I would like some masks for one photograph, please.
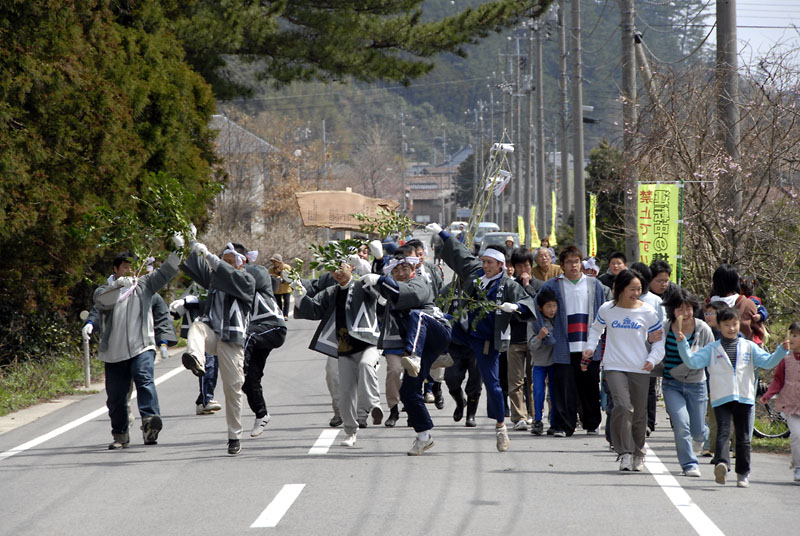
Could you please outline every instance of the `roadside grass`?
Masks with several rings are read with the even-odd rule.
[[[754,452],[761,452],[784,453],[788,454],[791,452],[790,447],[790,438],[760,438],[753,436],[751,443],[751,450]]]
[[[82,392],[84,377],[84,363],[82,354],[76,356],[34,360],[11,364],[0,368],[0,417],[7,414],[44,401],[51,400],[60,396]],[[103,364],[93,358],[91,365],[93,379],[99,377],[103,372]]]

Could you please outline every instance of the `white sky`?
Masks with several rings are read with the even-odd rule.
[[[749,59],[765,53],[776,44],[780,44],[782,49],[800,48],[800,0],[737,0],[736,4],[737,12],[737,39],[739,43],[739,50],[745,63],[750,63]],[[707,9],[713,15],[716,9],[714,0]],[[715,30],[709,39],[709,43],[715,43]],[[713,16],[706,21],[713,24]]]

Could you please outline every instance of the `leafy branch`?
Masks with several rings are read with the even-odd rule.
[[[357,254],[359,248],[367,242],[361,239],[344,239],[323,245],[312,244],[308,247],[312,252],[312,259],[309,264],[312,269],[333,270],[338,270],[342,264],[348,262],[350,256]]]
[[[398,234],[402,236],[407,236],[416,227],[424,227],[424,225],[414,221],[402,214],[395,211],[376,207],[376,216],[371,216],[364,213],[357,213],[352,215],[361,223],[359,226],[359,232],[383,237]]]

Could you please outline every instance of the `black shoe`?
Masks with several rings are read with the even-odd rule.
[[[151,415],[153,416],[143,417],[142,422],[141,429],[143,433],[144,443],[146,445],[153,445],[157,444],[157,439],[162,427],[162,421],[159,415]]]
[[[337,427],[342,425],[343,421],[341,417],[337,415],[334,415],[329,422],[329,426],[332,427]]]
[[[535,421],[532,426],[531,431],[532,435],[542,435],[543,433],[543,425],[542,421]]]
[[[229,455],[238,455],[241,451],[241,447],[240,440],[236,439],[229,439],[228,442],[227,451]]]
[[[475,417],[477,410],[479,400],[477,399],[467,400],[466,414],[466,418],[465,427],[477,427]]]
[[[441,389],[434,391],[435,402],[434,400],[435,408],[440,409],[440,410],[444,408],[445,402],[443,394]]]
[[[551,427],[546,431],[546,435],[551,436],[553,436],[557,430]]]
[[[462,393],[457,396],[453,397],[456,402],[456,407],[453,414],[453,418],[455,422],[459,422],[463,418],[465,407],[466,402]]]
[[[182,362],[184,367],[192,372],[196,377],[203,378],[205,374],[205,370],[197,358],[188,352],[185,352],[182,356]]]
[[[394,427],[396,423],[399,418],[399,411],[397,405],[390,407],[390,414],[384,423],[386,427]]]
[[[367,418],[365,417],[358,417],[357,420],[358,427],[362,429],[367,428],[368,424],[367,423]]]

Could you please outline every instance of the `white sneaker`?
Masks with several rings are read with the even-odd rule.
[[[435,397],[433,393],[431,392],[426,392],[424,396],[424,402],[430,404],[434,403],[435,401]]]
[[[698,478],[701,477],[701,473],[698,467],[695,466],[682,472],[683,476],[692,477]]]
[[[213,399],[206,404],[206,408],[212,412],[216,412],[222,409],[221,405],[217,400]]]
[[[421,358],[417,356],[412,354],[413,355],[405,355],[401,357],[401,363],[406,372],[412,377],[418,377],[421,367]]]
[[[527,431],[528,427],[528,424],[526,420],[522,419],[514,423],[513,430],[518,431]]]
[[[636,472],[640,472],[644,471],[644,459],[643,457],[633,456],[632,469],[632,470]]]
[[[196,414],[199,415],[208,415],[213,413],[213,411],[212,411],[205,406],[201,404],[197,404],[196,407]]]
[[[633,471],[632,464],[632,454],[622,454],[619,456],[620,462],[619,471]]]
[[[454,362],[451,356],[448,353],[438,356],[431,366],[431,369],[444,368],[450,367]]]
[[[351,434],[348,434],[344,440],[341,443],[342,446],[350,448],[355,446],[357,438],[355,433]]]
[[[413,443],[411,449],[407,451],[407,455],[412,456],[419,456],[429,449],[434,446],[434,441],[432,437],[428,437],[430,438],[426,441],[416,438]]]
[[[794,483],[798,485],[800,485],[800,467],[794,469]]]
[[[268,414],[262,418],[255,417],[253,428],[250,434],[251,437],[256,437],[260,436],[263,432],[266,426],[271,420],[271,416]]]
[[[743,488],[747,488],[750,486],[749,482],[748,475],[737,475],[737,487]]]
[[[501,428],[496,428],[496,447],[499,452],[504,452],[508,450],[510,443],[509,438],[507,432],[507,428],[504,424]]]

